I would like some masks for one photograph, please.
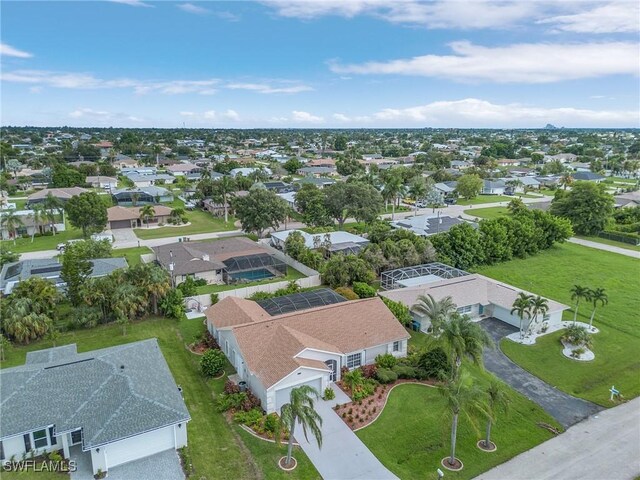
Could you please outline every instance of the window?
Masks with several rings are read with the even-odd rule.
[[[4,450],[3,446],[3,442],[1,440],[0,442],[0,460],[4,460],[5,458]]]
[[[400,341],[396,341],[394,342],[393,343],[393,352],[399,352],[401,349],[401,343]]]
[[[47,447],[49,444],[47,436],[47,431],[45,430],[41,430],[33,432],[33,435],[34,445],[36,449],[41,448]]]
[[[25,448],[25,452],[27,452],[31,451],[31,438],[30,434],[24,434],[23,437]]]
[[[356,368],[360,366],[361,366],[362,358],[362,354],[360,353],[355,353],[357,354],[348,355],[347,358],[347,367],[350,369]]]
[[[49,435],[50,443],[51,445],[55,445],[57,444],[57,440],[55,436],[54,435],[54,427],[49,427],[48,432],[49,430]]]
[[[470,305],[466,306],[465,306],[457,308],[457,312],[461,314],[466,314],[471,312],[472,310],[472,306]]]

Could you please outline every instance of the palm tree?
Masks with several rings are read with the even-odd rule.
[[[493,343],[487,332],[478,324],[473,322],[466,316],[460,315],[456,312],[451,316],[450,320],[443,324],[440,339],[452,363],[452,378],[457,377],[462,360],[465,356],[469,358],[477,365],[482,366],[482,356],[485,347],[492,347]]]
[[[540,296],[535,296],[530,299],[530,304],[531,322],[528,324],[527,329],[529,331],[532,324],[538,324],[538,315],[547,313],[549,309],[548,300]]]
[[[453,467],[456,463],[456,459],[455,455],[459,415],[462,414],[467,417],[472,426],[476,426],[475,417],[481,413],[487,416],[487,409],[483,402],[481,390],[474,386],[472,379],[466,371],[456,378],[451,379],[443,386],[439,388],[440,394],[444,397],[448,410],[452,417],[451,438],[451,445],[449,458],[446,460],[449,466]]]
[[[520,319],[520,338],[523,339],[524,326],[524,322],[525,316],[528,321],[531,317],[531,296],[523,292],[519,292],[518,296],[512,305],[512,309],[509,314],[514,315],[512,314],[516,313]]]
[[[435,300],[431,294],[426,295],[419,295],[417,299],[417,303],[412,306],[411,310],[425,317],[431,321],[432,331],[435,335],[439,333],[444,323],[448,321],[451,316],[456,310],[456,306],[450,295],[439,300]]]
[[[390,200],[392,203],[392,220],[394,219],[395,213],[395,204],[398,197],[403,188],[403,182],[401,177],[397,174],[393,173],[388,173],[384,179],[384,183],[383,188],[382,195],[387,205]],[[391,169],[390,172],[394,172]]]
[[[144,205],[140,210],[140,215],[142,219],[146,222],[147,226],[148,229],[149,227],[149,220],[155,216],[155,210],[153,206],[154,205]]]
[[[123,329],[123,335],[126,335],[126,327],[137,314],[145,308],[147,300],[137,287],[129,283],[119,283],[113,293],[112,302],[112,307],[117,319],[117,323],[121,325]]]
[[[589,298],[593,305],[593,308],[589,324],[589,328],[593,330],[592,324],[595,314],[596,309],[598,305],[604,306],[608,304],[608,296],[606,293],[604,288],[598,288],[590,291]]]
[[[427,193],[427,184],[425,179],[421,175],[415,177],[412,179],[408,189],[410,195],[415,202],[414,207],[414,216],[418,215],[417,214],[418,207],[417,205],[419,200],[422,200]]]
[[[223,205],[224,213],[224,220],[226,224],[228,221],[228,208],[229,204],[228,200],[228,196],[237,190],[237,185],[235,181],[232,177],[228,176],[224,176],[212,184],[213,192],[214,197]]]
[[[559,185],[563,187],[563,190],[566,190],[568,186],[569,186],[574,182],[573,178],[570,173],[566,172],[562,175],[562,176],[559,181]]]
[[[490,439],[492,423],[495,423],[497,410],[501,410],[506,413],[508,411],[511,400],[502,384],[498,380],[494,379],[486,390],[487,397],[487,418],[486,435],[483,443],[484,449],[490,449],[492,443]]]
[[[573,324],[576,325],[579,304],[581,299],[589,300],[590,289],[576,284],[570,290],[571,296],[571,300],[574,300],[576,302],[575,306]]]
[[[153,313],[157,315],[158,311],[158,300],[166,295],[171,288],[170,278],[166,270],[157,265],[149,263],[147,264],[142,263],[129,268],[126,272],[126,276],[130,282],[137,286],[145,296],[151,298],[152,308]]]
[[[8,231],[10,238],[13,238],[14,245],[16,245],[16,241],[17,233],[18,228],[24,224],[22,218],[15,214],[15,209],[10,209],[4,213],[0,221],[0,224]]]
[[[31,237],[31,243],[33,243],[36,231],[39,233],[41,233],[42,224],[47,220],[47,214],[42,204],[35,204],[32,209],[32,213],[28,216],[33,220],[34,224]]]
[[[296,425],[299,422],[302,427],[305,438],[308,440],[307,430],[310,430],[317,442],[319,449],[322,445],[322,433],[320,428],[322,424],[322,419],[318,413],[314,410],[314,400],[319,398],[319,393],[313,388],[307,385],[302,386],[291,389],[290,396],[290,401],[281,407],[281,420],[289,431],[289,439],[286,460],[286,466],[291,466],[294,433]]]
[[[56,214],[63,216],[63,222],[64,220],[64,205],[60,199],[56,197],[55,198],[50,192],[45,198],[42,203],[43,207],[46,212],[47,221],[48,220],[54,236],[55,236],[56,232],[55,226],[56,220]]]

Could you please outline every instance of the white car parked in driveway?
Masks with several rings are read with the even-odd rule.
[[[69,240],[65,242],[59,243],[56,247],[57,250],[62,252],[65,250],[66,246],[75,243],[82,242],[85,240],[81,239],[75,239],[73,240]]]

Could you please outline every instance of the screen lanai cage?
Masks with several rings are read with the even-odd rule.
[[[383,272],[381,274],[381,288],[384,290],[389,290],[425,284],[444,279],[454,278],[469,275],[469,273],[442,263],[436,262],[431,263],[400,268]]]
[[[268,253],[260,253],[258,254],[246,255],[229,258],[223,262],[225,266],[224,273],[224,279],[226,284],[240,283],[244,283],[287,275],[287,264],[283,261]]]
[[[257,302],[269,315],[274,316],[301,310],[317,307],[329,305],[346,301],[346,299],[332,290],[327,288],[322,288],[263,300]]]

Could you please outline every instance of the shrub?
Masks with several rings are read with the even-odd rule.
[[[340,287],[335,289],[335,292],[342,296],[348,300],[355,300],[359,298],[359,297],[351,288],[345,287]]]
[[[436,347],[426,352],[420,356],[418,363],[419,368],[426,373],[426,378],[442,379],[446,374],[449,367],[448,358],[444,350],[440,347]]]
[[[571,356],[575,358],[579,358],[582,354],[586,353],[586,349],[583,347],[579,347],[577,348],[572,350],[571,355]]]
[[[232,409],[236,410],[240,408],[244,401],[247,400],[247,394],[244,392],[238,392],[240,393],[224,394],[219,396],[217,400],[217,407],[220,412],[224,412]]]
[[[220,350],[220,348],[214,336],[207,330],[203,335],[202,337],[202,341],[208,348]]]
[[[416,371],[413,367],[404,365],[397,365],[393,367],[392,371],[397,374],[398,378],[405,379],[411,379],[416,377]]]
[[[384,297],[381,297],[382,300],[388,308],[398,320],[402,324],[406,326],[411,324],[413,318],[410,313],[409,308],[402,303],[391,300]]]
[[[573,345],[579,346],[583,346],[589,349],[592,345],[591,335],[584,326],[576,325],[572,325],[567,328],[565,332],[561,338],[564,342],[569,343]]]
[[[369,364],[367,365],[363,365],[361,368],[364,377],[367,378],[375,378],[377,369],[377,366],[374,364]]]
[[[240,393],[240,387],[235,383],[230,380],[227,380],[224,387],[223,393],[226,394],[231,394]]]
[[[263,300],[271,298],[275,295],[272,294],[267,292],[257,292],[248,297],[248,299],[255,301]]]
[[[62,455],[58,452],[60,451],[53,451],[48,454],[48,456],[49,460],[53,462],[61,462],[63,459]]]
[[[362,400],[363,399],[372,395],[374,391],[376,384],[375,380],[371,379],[366,379],[360,385],[356,387],[352,393],[352,401],[358,401],[360,405]]]
[[[386,368],[378,368],[376,375],[378,380],[382,383],[391,383],[397,380],[398,376],[393,370]],[[382,395],[380,394],[379,399]]]
[[[211,305],[214,305],[218,303],[219,301],[219,295],[216,293],[211,293],[210,295]]]
[[[368,298],[376,296],[376,289],[373,287],[363,282],[354,282],[353,286],[353,290],[359,298]]]
[[[275,436],[281,429],[280,421],[278,416],[274,413],[267,415],[264,418],[263,427],[265,431],[274,435]]]
[[[382,368],[389,369],[393,368],[397,364],[397,360],[392,354],[386,353],[388,354],[379,355],[375,357],[375,362],[378,368]]]
[[[326,389],[325,387],[323,399],[326,400],[331,400],[335,399],[335,393],[331,387],[327,387]]]
[[[247,411],[242,411],[234,414],[234,420],[237,422],[245,425],[252,428],[258,425],[262,421],[263,415],[262,411],[256,408],[254,408]]]
[[[200,367],[203,374],[207,376],[215,376],[219,374],[223,369],[225,364],[225,358],[224,353],[220,350],[214,349],[210,349],[205,352],[200,361]]]

